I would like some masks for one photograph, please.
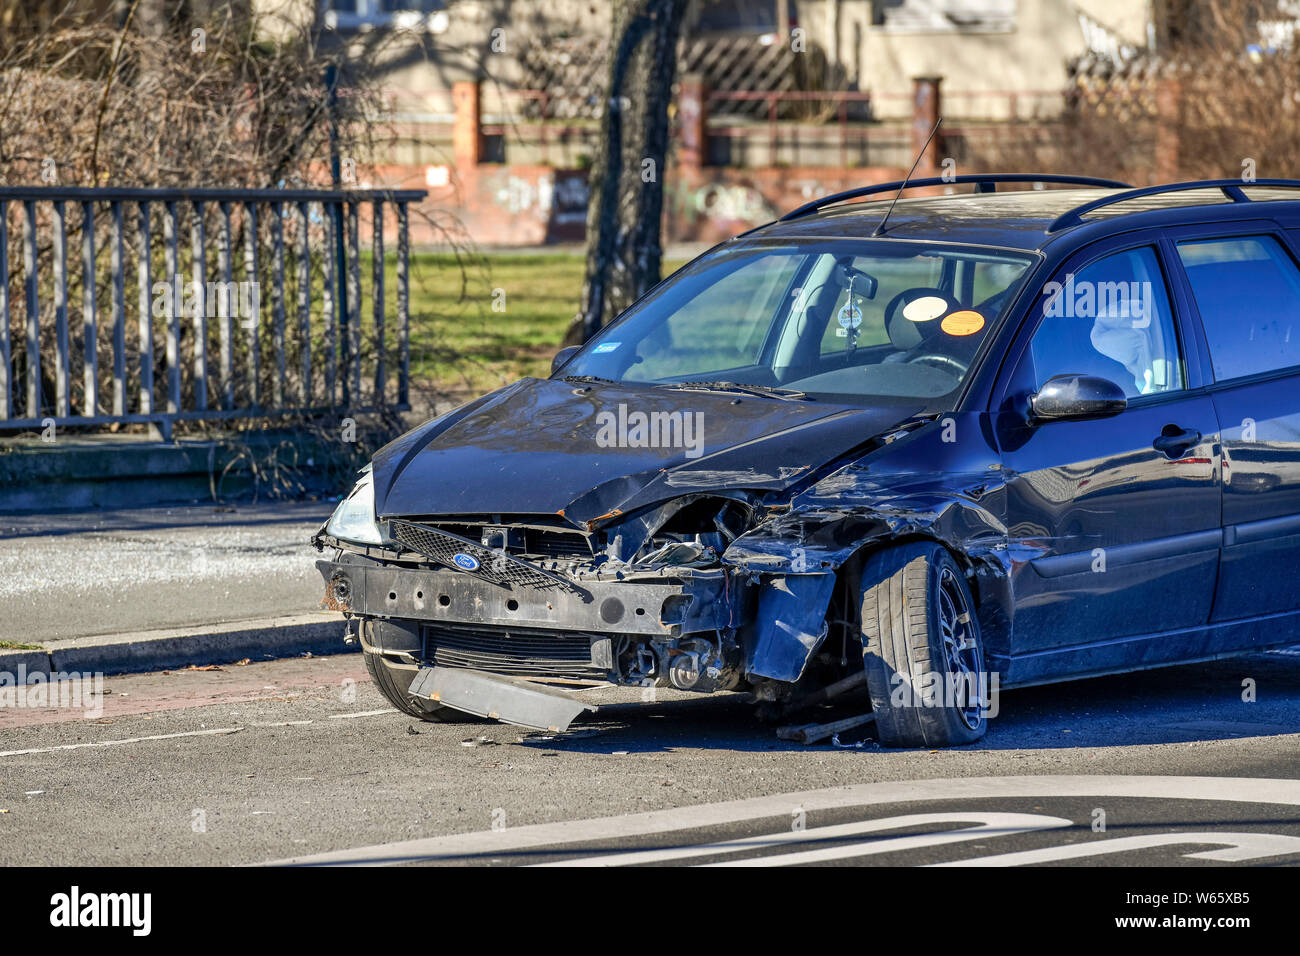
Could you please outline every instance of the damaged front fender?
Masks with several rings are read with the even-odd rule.
[[[989,561],[1000,568],[1006,565],[1008,531],[996,512],[1000,510],[1002,486],[1000,475],[975,474],[965,483],[945,474],[868,477],[864,471],[847,468],[793,499],[789,511],[779,513],[735,540],[722,557],[726,564],[755,571],[809,573],[836,569],[864,546],[887,538],[930,537],[977,561]]]
[[[735,540],[723,555],[723,564],[758,574],[766,581],[759,593],[758,631],[752,650],[751,672],[784,680],[796,679],[821,642],[808,640],[825,618],[836,571],[863,549],[908,539],[928,538],[944,545],[967,563],[979,606],[979,616],[987,654],[995,661],[1004,660],[1009,652],[1012,561],[1007,529],[1000,517],[1003,485],[1001,472],[993,470],[955,476],[951,473],[868,475],[865,468],[850,465],[792,500],[791,506]],[[817,587],[813,581],[831,581]]]

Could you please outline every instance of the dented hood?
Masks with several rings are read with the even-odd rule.
[[[417,428],[380,450],[373,461],[378,516],[476,514],[561,514],[580,526],[688,493],[745,489],[775,491],[807,479],[821,466],[866,443],[921,410],[919,405],[859,408],[816,401],[791,401],[721,392],[685,391],[644,386],[591,384],[527,378]],[[675,447],[649,447],[657,431],[653,426],[637,433],[638,415],[680,414]]]

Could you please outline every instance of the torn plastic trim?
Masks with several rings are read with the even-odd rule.
[[[596,712],[597,707],[565,692],[539,685],[535,682],[467,669],[425,666],[420,668],[409,688],[409,694],[467,713],[541,731],[560,732],[566,730],[575,718],[586,711]]]
[[[797,681],[802,675],[808,661],[825,640],[828,633],[826,613],[837,577],[834,573],[779,575],[767,579],[759,592],[752,639],[746,646],[745,670],[748,675],[789,682]]]
[[[325,531],[326,524],[322,524],[309,540],[318,552],[324,552],[327,547],[342,552],[348,552],[382,560],[392,560],[402,553],[400,547],[394,542],[392,548],[380,545],[365,545],[336,538]]]

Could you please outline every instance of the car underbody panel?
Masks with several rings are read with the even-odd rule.
[[[572,695],[548,688],[531,681],[509,678],[468,669],[423,666],[408,689],[411,694],[468,713],[542,731],[559,732],[567,729],[572,720],[583,712],[597,710],[594,706],[579,701]]]

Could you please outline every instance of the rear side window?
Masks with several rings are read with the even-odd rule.
[[[1300,365],[1300,272],[1278,240],[1268,235],[1178,243],[1178,250],[1203,322],[1216,380],[1230,379]]]

